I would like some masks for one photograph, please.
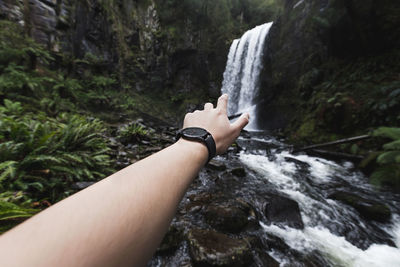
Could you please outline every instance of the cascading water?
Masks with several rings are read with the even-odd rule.
[[[255,172],[254,178],[265,180],[269,188],[296,201],[299,205],[305,227],[301,230],[288,227],[281,227],[261,221],[260,223],[266,233],[282,238],[288,246],[306,257],[310,255],[321,255],[322,259],[317,266],[384,267],[393,267],[400,266],[400,200],[398,195],[387,192],[379,192],[367,183],[367,178],[357,171],[350,162],[343,162],[339,164],[325,159],[303,155],[294,155],[284,149],[285,145],[273,139],[256,139],[252,138],[251,142],[258,141],[265,143],[273,143],[276,148],[271,149],[266,153],[260,150],[248,149],[240,154],[240,161]],[[364,219],[352,208],[340,202],[327,197],[335,191],[346,191],[375,202],[384,203],[392,210],[392,217],[389,223],[381,223]],[[269,251],[283,266],[303,266],[294,264],[298,260],[287,255],[285,251]],[[393,241],[392,246],[383,243],[382,236],[386,236]],[[246,147],[247,140],[242,137],[239,141],[239,145]]]
[[[256,27],[253,29],[248,31],[239,39],[233,41],[230,49],[222,86],[222,93],[227,93],[230,97],[228,111],[232,115],[241,112],[249,112],[252,119],[246,129],[256,129],[257,127],[255,117],[255,112],[256,104],[254,100],[258,92],[259,84],[259,75],[262,68],[262,59],[265,41],[268,35],[270,29],[273,23],[271,22]]]
[[[302,230],[270,224],[261,220],[260,223],[267,235],[277,236],[285,241],[286,245],[292,249],[297,251],[303,256],[289,256],[287,251],[273,250],[268,252],[284,266],[304,266],[296,261],[311,254],[318,255],[321,259],[318,264],[322,266],[374,266],[391,267],[400,266],[400,205],[399,196],[392,193],[379,192],[367,183],[367,179],[348,162],[337,163],[323,159],[304,155],[294,155],[284,149],[285,145],[270,138],[261,138],[257,139],[253,136],[250,140],[245,138],[239,139],[239,145],[244,148],[239,157],[240,161],[253,172],[254,183],[258,180],[264,180],[269,190],[293,199],[299,204],[302,219],[305,226]],[[221,92],[230,94],[230,101],[228,109],[229,114],[234,114],[245,111],[251,113],[254,122],[254,112],[258,87],[265,41],[272,23],[268,23],[257,27],[245,33],[242,38],[234,41],[230,49]],[[392,213],[390,223],[381,223],[364,219],[352,208],[340,202],[327,198],[333,192],[337,192],[338,188],[345,191],[350,192],[372,201],[383,203],[389,207]],[[263,143],[273,143],[279,149],[251,149],[246,142],[259,141]],[[246,183],[240,191],[244,192],[249,191],[250,183]],[[382,235],[392,240],[391,246],[383,240]],[[252,124],[247,129],[256,129],[258,125]]]

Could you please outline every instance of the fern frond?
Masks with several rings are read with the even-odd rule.
[[[15,161],[8,161],[0,163],[0,171],[2,171],[0,175],[0,183],[4,180],[8,178],[8,177],[13,178],[16,176],[17,168],[17,164],[19,164]]]
[[[400,150],[400,139],[386,144],[383,146],[384,150],[388,151],[389,150]]]
[[[379,137],[383,137],[393,139],[391,140],[396,140],[400,139],[400,128],[386,127],[381,127],[379,128],[373,132],[373,136]]]
[[[377,163],[383,165],[383,164],[400,163],[400,151],[390,151],[382,154],[377,158]]]

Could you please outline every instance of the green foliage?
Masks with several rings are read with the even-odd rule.
[[[21,26],[13,22],[8,21],[0,20],[0,71],[3,66],[8,66],[8,64],[13,63],[18,64],[25,63],[27,67],[34,67],[34,63],[39,60],[43,63],[47,63],[48,61],[52,60],[50,53],[41,46],[35,42],[31,39],[24,36],[23,29]]]
[[[13,219],[24,219],[28,217],[30,217],[38,211],[34,209],[29,209],[23,208],[15,204],[9,202],[1,201],[0,202],[0,221],[3,221]]]
[[[398,165],[399,164],[395,165],[390,165],[382,166],[375,170],[372,174],[370,178],[370,183],[380,188],[384,186],[386,186],[397,191],[400,191],[400,169]]]
[[[400,122],[400,117],[397,112],[400,107],[400,82],[395,82],[381,87],[377,93],[375,98],[371,98],[367,103],[368,107],[372,110],[375,115],[372,119],[374,122],[383,121],[387,123],[394,122]],[[387,115],[390,114],[390,116]]]
[[[376,161],[380,167],[371,175],[371,182],[379,186],[385,185],[394,186],[400,191],[400,128],[381,127],[373,132],[373,136],[386,138],[394,140],[394,141],[387,143],[383,146],[384,151],[378,156]]]
[[[159,15],[163,25],[168,25],[166,29],[165,34],[171,39],[180,42],[183,35],[178,33],[185,31],[186,28],[190,27],[190,31],[194,33],[199,33],[199,41],[201,49],[213,51],[217,48],[225,47],[229,45],[233,39],[238,38],[245,31],[257,25],[272,21],[276,18],[282,7],[282,2],[278,0],[179,0],[170,0],[166,1],[158,0],[156,2]]]
[[[0,233],[4,232],[24,220],[32,216],[36,213],[39,211],[36,209],[27,208],[20,206],[16,204],[1,200],[0,201]]]
[[[28,113],[21,117],[17,115],[21,112],[20,103],[13,103],[6,100],[6,105],[0,108],[0,134],[1,138],[0,149],[0,184],[3,189],[10,190],[21,190],[27,192],[31,197],[40,198],[49,198],[54,201],[68,194],[68,190],[73,182],[100,179],[113,171],[112,162],[107,154],[109,149],[103,136],[105,129],[101,122],[97,120],[89,121],[82,117],[77,115],[62,114],[54,119],[50,119],[40,114],[36,116]]]
[[[385,127],[381,127],[379,128],[373,132],[373,136],[378,137],[391,138],[389,139],[395,140],[399,140],[400,138],[400,128]]]
[[[148,131],[141,125],[137,123],[131,123],[133,124],[129,124],[125,125],[118,130],[118,138],[123,142],[137,142],[147,137]]]
[[[377,159],[377,163],[382,165],[387,164],[396,163],[400,163],[400,151],[389,151],[380,155]]]
[[[400,150],[400,137],[399,140],[394,141],[386,144],[383,146],[384,150]]]

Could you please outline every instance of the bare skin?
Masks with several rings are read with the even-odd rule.
[[[165,149],[120,171],[60,202],[33,217],[0,237],[0,266],[59,266],[108,266],[145,266],[160,243],[176,211],[178,205],[190,184],[206,162],[208,155],[207,149],[203,144],[182,139]],[[219,98],[216,109],[211,103],[205,104],[204,110],[186,114],[184,127],[201,127],[206,129],[214,136],[218,154],[225,152],[238,136],[243,127],[248,123],[249,115],[244,113],[235,123],[230,124],[226,112],[228,97],[224,95]]]

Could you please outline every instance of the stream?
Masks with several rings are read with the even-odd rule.
[[[400,196],[394,193],[378,191],[368,184],[368,179],[349,162],[345,161],[336,162],[303,154],[291,154],[288,145],[262,132],[249,132],[238,138],[236,148],[231,148],[226,154],[219,156],[202,170],[191,186],[180,204],[176,215],[162,244],[148,266],[323,266],[366,267],[370,266],[395,267],[400,265]],[[367,205],[377,204],[379,209],[385,207],[390,210],[388,217],[382,217],[380,210],[371,210],[378,216],[372,219],[356,208],[333,197],[338,192],[358,197]],[[241,242],[247,245],[243,248]]]
[[[363,174],[356,170],[351,162],[335,162],[320,158],[303,155],[291,155],[283,144],[271,138],[252,138],[258,142],[265,143],[266,148],[260,150],[260,146],[247,149],[239,154],[239,159],[246,167],[250,169],[252,178],[256,180],[264,180],[267,187],[275,193],[285,195],[294,200],[299,204],[301,214],[304,224],[304,229],[295,229],[288,227],[282,227],[260,220],[260,224],[266,234],[271,234],[282,238],[289,247],[303,254],[316,252],[321,254],[324,261],[320,262],[321,266],[400,266],[400,200],[399,195],[377,191],[369,184],[367,178]],[[336,191],[345,191],[375,202],[386,204],[392,212],[392,218],[386,223],[367,220],[361,217],[359,213],[351,207],[333,199],[327,197]],[[284,267],[286,262],[289,266],[296,262],[296,257],[288,257],[286,251],[272,250],[272,254]],[[398,248],[385,244],[385,238],[391,239]],[[239,142],[244,144],[253,142],[242,138]]]

